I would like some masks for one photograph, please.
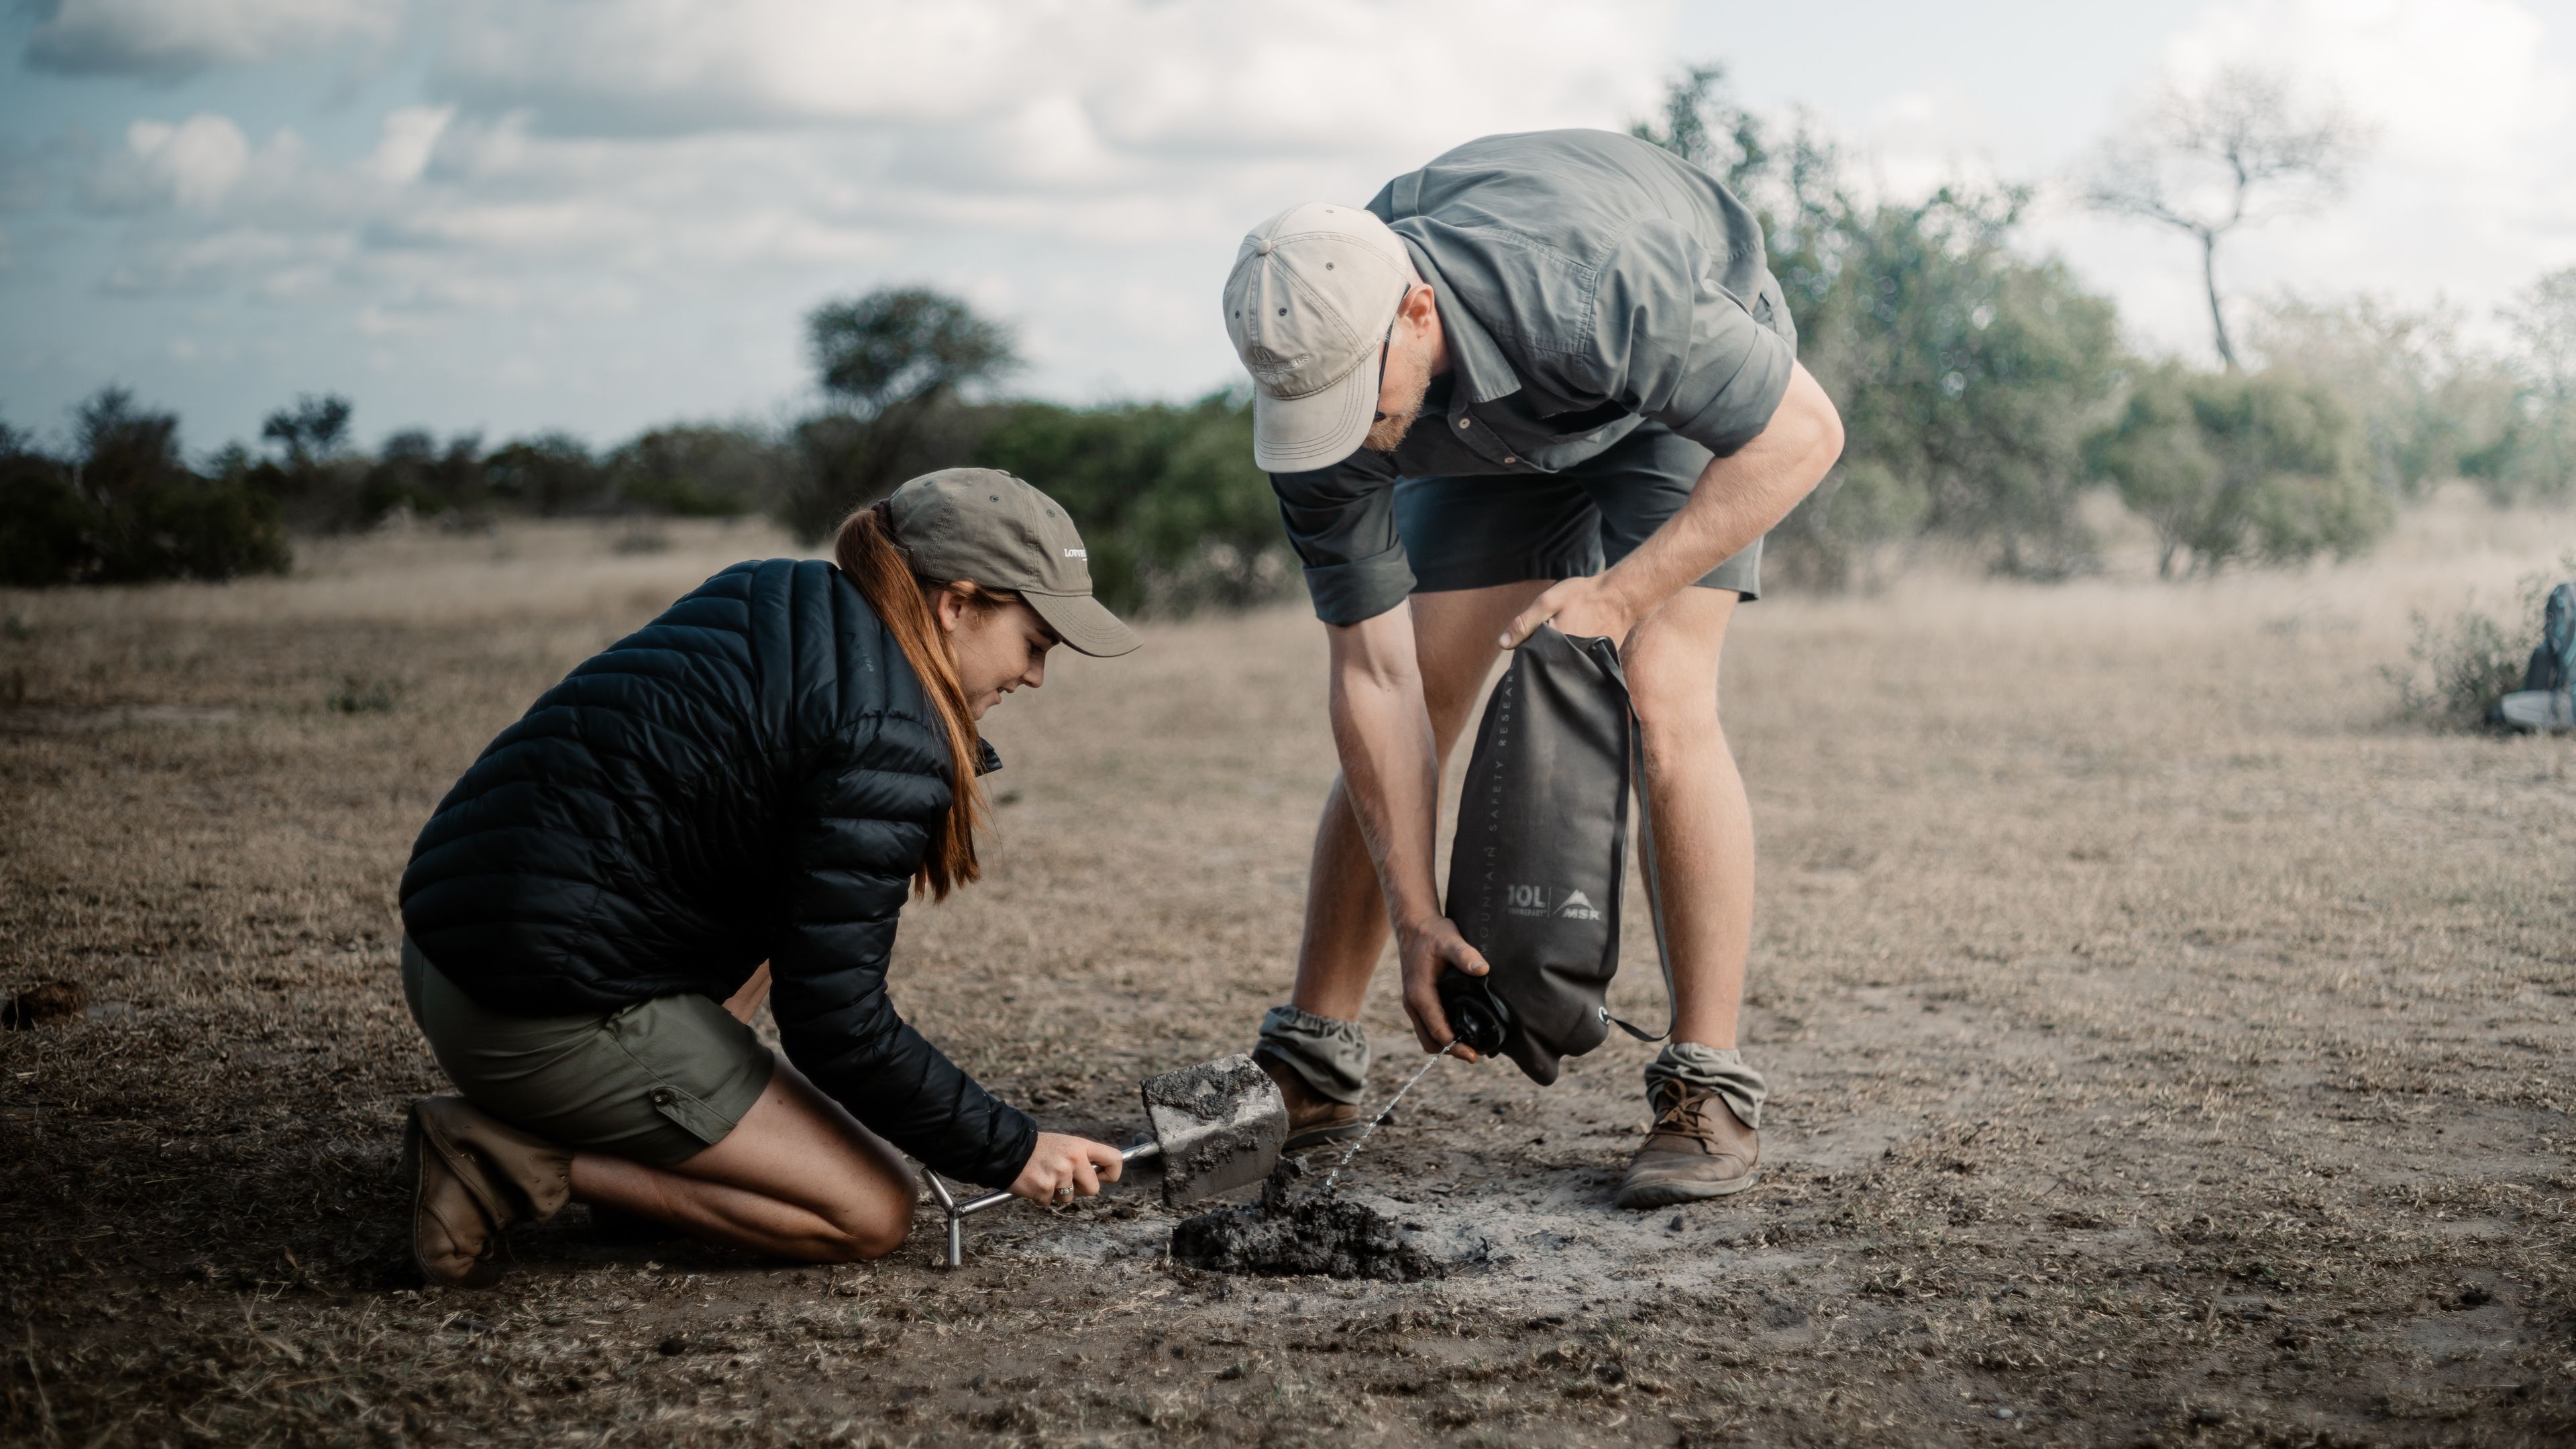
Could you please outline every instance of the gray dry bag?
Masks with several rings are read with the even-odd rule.
[[[1455,1038],[1485,1055],[1504,1054],[1540,1085],[1557,1079],[1561,1058],[1589,1053],[1607,1036],[1606,991],[1617,967],[1629,800],[1641,745],[1616,648],[1608,638],[1571,638],[1545,625],[1515,652],[1482,717],[1465,778],[1449,868],[1445,912],[1490,967],[1483,979],[1449,970],[1437,984]],[[1643,821],[1642,846],[1653,901],[1651,821]],[[1641,1040],[1659,1040],[1632,1026],[1615,1022]]]

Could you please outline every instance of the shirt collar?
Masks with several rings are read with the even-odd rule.
[[[1451,412],[1463,411],[1468,405],[1489,403],[1521,390],[1522,383],[1486,329],[1454,296],[1445,278],[1422,247],[1406,237],[1405,242],[1418,271],[1433,290],[1452,369],[1459,379],[1452,392]]]
[[[979,757],[976,770],[978,776],[991,773],[1002,768],[1001,758],[989,739],[979,738]]]

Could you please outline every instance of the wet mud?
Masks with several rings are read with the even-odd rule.
[[[1266,1073],[1247,1056],[1236,1056],[1152,1076],[1144,1082],[1142,1095],[1148,1106],[1169,1106],[1202,1120],[1221,1121],[1233,1114],[1236,1106],[1268,1084]]]
[[[1427,1248],[1396,1219],[1360,1199],[1298,1188],[1307,1170],[1302,1160],[1283,1159],[1254,1204],[1199,1214],[1182,1221],[1174,1229],[1170,1251],[1176,1263],[1220,1273],[1266,1276],[1319,1275],[1342,1279],[1412,1282],[1444,1277],[1463,1264]]]

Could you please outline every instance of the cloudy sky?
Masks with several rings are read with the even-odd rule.
[[[2235,62],[2288,66],[2376,127],[2376,151],[2346,202],[2245,236],[2229,262],[2237,288],[2448,303],[2476,322],[2544,270],[2576,264],[2576,0],[2131,0],[2117,7],[2032,0],[1809,0],[1799,5],[1547,0],[939,0],[22,0],[0,8],[0,420],[54,430],[73,401],[111,379],[183,414],[194,447],[254,434],[264,412],[301,390],[347,393],[365,440],[409,424],[505,434],[561,425],[603,442],[671,418],[776,418],[810,400],[798,319],[818,298],[927,280],[1020,327],[1026,392],[1072,400],[1192,395],[1236,378],[1214,300],[1238,235],[1261,216],[1302,198],[1366,199],[1385,178],[1475,134],[1558,125],[1625,126],[1682,63],[1723,60],[1747,100],[1783,115],[1800,108],[1845,142],[1889,193],[1921,192],[1950,175],[2060,181],[2170,76],[2198,77]],[[2054,204],[2028,234],[2118,301],[2140,347],[2207,349],[2189,244]]]

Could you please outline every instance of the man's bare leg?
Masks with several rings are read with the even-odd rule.
[[[1720,723],[1718,704],[1720,652],[1738,595],[1729,590],[1692,588],[1684,591],[1639,627],[1623,660],[1645,743],[1644,784],[1653,824],[1665,935],[1675,984],[1674,1041],[1734,1049],[1749,948],[1754,887],[1754,837],[1747,793]]]
[[[1759,1158],[1758,1111],[1766,1086],[1735,1050],[1750,938],[1754,880],[1754,840],[1746,792],[1719,722],[1718,675],[1724,635],[1739,597],[1730,590],[1688,588],[1637,629],[1624,658],[1644,742],[1644,791],[1652,816],[1658,893],[1675,998],[1673,1038],[1646,1072],[1655,1125],[1631,1163],[1618,1195],[1620,1206],[1644,1209],[1725,1196],[1752,1186]]]
[[[1391,932],[1374,867],[1338,774],[1322,810],[1313,851],[1293,1002],[1298,1008],[1339,1021],[1355,1021]],[[1477,589],[1415,594],[1410,604],[1426,704],[1443,768],[1500,653],[1496,640],[1512,618],[1553,581],[1540,580]]]

